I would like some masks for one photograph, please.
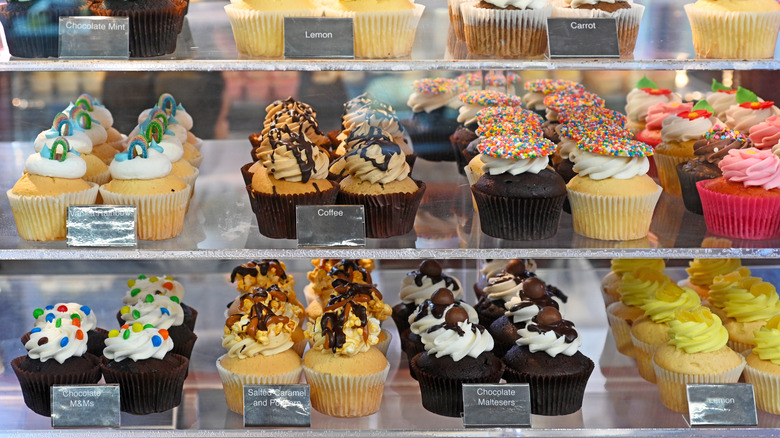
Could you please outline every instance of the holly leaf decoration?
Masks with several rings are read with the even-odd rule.
[[[722,91],[727,92],[732,90],[723,84],[719,82],[715,79],[713,78],[712,82],[711,91],[713,92]]]
[[[658,87],[656,83],[645,76],[643,76],[637,83],[636,88],[639,89],[657,89]]]
[[[693,106],[692,111],[703,110],[714,114],[715,112],[712,106],[710,105],[706,99],[703,99],[699,101]]]
[[[757,102],[758,98],[755,93],[749,90],[742,87],[739,87],[736,95],[737,103],[740,104],[751,102]]]

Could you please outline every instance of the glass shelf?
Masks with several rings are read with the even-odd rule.
[[[562,258],[660,257],[664,258],[721,257],[769,258],[780,257],[780,239],[764,240],[721,240],[721,248],[701,248],[703,240],[714,235],[707,231],[703,217],[686,211],[680,198],[663,195],[656,209],[648,238],[622,242],[589,239],[573,232],[571,215],[563,212],[557,235],[549,239],[530,241],[512,241],[493,238],[482,233],[473,210],[469,186],[464,176],[458,174],[454,162],[433,162],[417,159],[412,176],[426,182],[427,190],[416,219],[415,230],[406,235],[385,239],[368,239],[366,248],[298,248],[295,240],[265,238],[260,235],[239,170],[249,157],[249,143],[245,140],[205,141],[202,151],[205,157],[182,235],[163,241],[140,241],[135,248],[69,248],[65,242],[33,242],[20,239],[16,231],[7,197],[0,195],[0,259],[120,259],[195,260],[273,258],[373,258],[396,259],[441,258],[463,259],[486,258],[508,259],[517,257]],[[0,162],[0,190],[8,190],[23,173],[24,161],[33,151],[29,142],[0,143],[0,151],[7,159]]]
[[[379,60],[335,60],[245,59],[238,54],[228,19],[223,9],[224,2],[193,2],[186,17],[184,29],[179,38],[177,51],[170,55],[153,58],[122,60],[76,60],[11,58],[7,49],[0,49],[0,70],[29,71],[176,71],[282,70],[309,71],[334,70],[387,71],[504,69],[517,70],[752,70],[780,68],[780,59],[753,60],[723,60],[695,59],[692,44],[691,30],[682,5],[694,0],[641,0],[636,2],[646,6],[633,59],[543,59],[531,60],[483,58],[469,54],[463,42],[458,43],[450,31],[447,5],[445,0],[419,0],[426,8],[418,28],[412,55],[405,59]]]
[[[600,291],[600,280],[608,271],[587,260],[556,260],[543,262],[538,276],[568,294],[567,319],[573,320],[584,341],[582,352],[598,364],[587,385],[583,410],[571,415],[554,417],[533,416],[531,429],[464,429],[461,419],[438,416],[422,409],[418,384],[409,377],[406,358],[402,356],[392,319],[385,320],[385,326],[394,336],[387,356],[391,366],[379,413],[367,417],[348,419],[332,418],[313,411],[311,428],[293,429],[243,429],[241,416],[228,411],[214,362],[224,351],[221,344],[224,305],[236,295],[235,287],[229,283],[230,264],[214,262],[213,269],[177,275],[176,262],[167,263],[129,261],[121,262],[122,271],[134,274],[120,274],[113,270],[121,263],[110,265],[100,274],[93,274],[89,264],[70,263],[75,274],[21,275],[0,275],[0,315],[7,329],[0,332],[0,436],[38,436],[121,437],[149,436],[152,427],[156,437],[333,436],[335,430],[344,436],[378,436],[401,437],[419,436],[636,437],[687,437],[780,436],[780,416],[758,412],[758,428],[688,428],[684,416],[662,407],[656,386],[640,379],[633,360],[617,353],[608,327]],[[89,305],[98,317],[98,326],[112,329],[127,279],[138,273],[162,272],[174,274],[186,289],[185,302],[199,310],[196,332],[198,337],[193,353],[182,405],[172,412],[147,416],[122,415],[122,430],[51,430],[49,419],[35,414],[24,405],[17,381],[9,365],[10,359],[25,354],[19,338],[28,329],[32,308],[65,299]],[[398,303],[397,291],[406,272],[415,268],[416,262],[390,268],[388,261],[379,260],[373,276],[389,305]],[[465,288],[465,302],[475,302],[471,287],[476,275],[476,263],[468,261],[462,268],[445,270],[448,274],[459,278]],[[306,283],[305,273],[311,266],[307,259],[284,261],[297,280],[296,289],[300,291]],[[780,280],[777,269],[751,266],[753,274],[777,285]],[[685,272],[679,267],[665,271],[675,280],[685,278]]]

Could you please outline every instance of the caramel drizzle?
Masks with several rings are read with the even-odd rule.
[[[348,322],[350,313],[352,313],[359,319],[360,323],[359,327],[365,328],[362,330],[364,342],[367,342],[369,334],[367,329],[368,319],[366,308],[364,306],[353,301],[346,301],[341,306],[341,310],[331,311],[325,311],[322,316],[320,322],[320,327],[323,335],[326,339],[325,348],[330,348],[334,354],[335,352],[346,343],[346,335],[344,332],[344,325]]]
[[[352,281],[354,272],[359,273],[363,281],[367,283],[371,283],[371,277],[364,267],[360,265],[358,260],[354,259],[342,259],[332,265],[332,266],[327,275],[335,279],[341,279],[349,281]]]
[[[288,297],[275,283],[266,288],[260,287],[255,287],[252,292],[242,294],[239,298],[241,304],[246,300],[250,300],[254,303],[265,302],[269,296],[281,302],[288,302]]]
[[[240,275],[243,277],[257,275],[259,272],[262,276],[266,276],[270,270],[275,271],[276,275],[283,279],[287,279],[287,276],[280,262],[275,259],[265,259],[261,261],[253,260],[247,263],[233,269],[231,273],[231,283],[235,281],[235,276]]]
[[[284,316],[277,316],[271,308],[260,302],[256,302],[251,308],[248,321],[242,328],[243,332],[247,334],[250,338],[255,338],[258,331],[268,331],[268,326],[278,323],[286,324],[290,321],[288,317]],[[233,325],[240,321],[244,315],[240,314],[234,314],[227,318],[225,326],[232,329]]]
[[[330,298],[327,306],[322,310],[330,311],[342,306],[348,302],[369,302],[372,300],[382,300],[382,294],[377,290],[373,284],[354,283],[341,279],[335,279],[333,282],[334,289],[338,294]]]

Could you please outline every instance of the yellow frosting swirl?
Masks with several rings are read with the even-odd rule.
[[[740,259],[694,259],[689,264],[689,268],[685,270],[689,276],[689,281],[694,285],[707,287],[712,283],[715,276],[726,274],[735,270],[742,266]]]
[[[770,361],[775,364],[780,365],[780,314],[770,319],[767,324],[754,332],[754,340],[755,346],[752,352],[757,355],[762,360]]]
[[[669,322],[669,344],[674,346],[678,349],[690,354],[697,353],[707,353],[716,351],[722,348],[727,344],[729,337],[728,331],[723,326],[721,320],[706,307],[701,306],[691,311],[680,310],[675,313],[675,318]]]
[[[296,10],[315,9],[316,7],[315,3],[310,0],[231,0],[231,4],[236,8],[260,11],[289,11]]]
[[[638,307],[642,306],[648,298],[652,297],[655,293],[663,288],[666,284],[672,282],[667,276],[656,270],[646,267],[640,267],[634,271],[623,274],[621,282],[618,287],[618,291],[621,296],[621,302],[627,306]]]
[[[772,284],[755,279],[760,281],[751,285],[746,289],[736,289],[732,292],[727,294],[725,303],[723,309],[728,317],[733,318],[739,323],[767,320],[780,312],[780,299],[775,288]],[[752,281],[755,277],[750,277],[744,281]]]
[[[724,308],[726,297],[729,293],[733,293],[737,289],[743,289],[746,291],[752,285],[761,281],[759,278],[751,277],[751,270],[747,267],[740,267],[740,268],[727,274],[716,276],[710,286],[708,301],[713,306],[719,308]]]
[[[651,320],[656,323],[667,323],[674,319],[676,310],[692,311],[701,305],[701,300],[698,294],[693,290],[689,288],[682,288],[671,282],[669,282],[661,289],[656,292],[654,296],[649,297],[641,307],[645,311],[645,315]]]
[[[611,271],[622,277],[623,274],[633,271],[640,267],[646,267],[651,268],[661,273],[665,268],[665,262],[661,259],[611,259]]]

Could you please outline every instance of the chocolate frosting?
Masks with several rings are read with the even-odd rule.
[[[753,146],[752,141],[744,135],[740,133],[736,133],[728,129],[718,130],[709,131],[702,136],[702,138],[696,141],[693,146],[696,159],[704,163],[708,163],[713,165],[717,168],[718,163],[726,156],[730,150],[748,148]]]

